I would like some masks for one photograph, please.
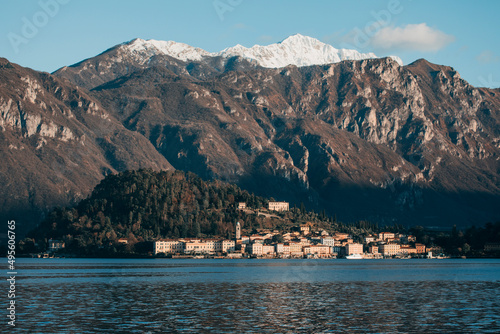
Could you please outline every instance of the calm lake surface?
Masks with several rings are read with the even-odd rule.
[[[16,304],[16,332],[37,333],[500,333],[500,260],[267,260],[225,260],[129,259],[17,259]]]

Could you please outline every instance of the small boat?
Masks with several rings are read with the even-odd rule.
[[[354,254],[346,256],[346,259],[354,260],[357,259],[363,259],[363,256],[360,254]]]

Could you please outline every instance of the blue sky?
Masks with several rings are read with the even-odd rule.
[[[461,76],[475,86],[500,87],[500,46],[497,35],[500,31],[500,1],[424,0],[351,0],[347,1],[243,0],[146,0],[140,1],[112,0],[3,0],[0,14],[0,56],[26,67],[51,72],[59,68],[96,55],[117,44],[139,37],[144,39],[173,40],[214,52],[239,43],[248,47],[258,44],[264,45],[281,41],[288,36],[297,33],[313,37],[339,48],[353,48],[363,52],[371,51],[380,56],[397,55],[407,64],[422,57],[432,62],[451,66],[460,72]]]

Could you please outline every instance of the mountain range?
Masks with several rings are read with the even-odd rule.
[[[0,175],[5,191],[1,198],[3,218],[20,217],[27,229],[37,223],[46,211],[55,205],[68,205],[86,197],[94,186],[107,174],[136,168],[177,169],[195,172],[203,178],[232,182],[254,193],[326,211],[344,221],[365,220],[434,226],[468,225],[499,219],[500,189],[500,90],[472,87],[451,67],[433,64],[422,59],[405,66],[396,57],[382,58],[352,50],[338,50],[310,37],[294,35],[277,44],[247,48],[239,46],[212,53],[180,43],[137,39],[116,46],[96,56],[50,74],[38,72],[13,64],[5,59],[0,59],[0,149],[4,158]]]

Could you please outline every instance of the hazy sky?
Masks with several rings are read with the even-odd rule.
[[[316,38],[337,48],[353,48],[363,52],[371,51],[379,56],[398,55],[406,65],[421,57],[432,62],[451,66],[460,72],[461,76],[475,86],[500,87],[500,48],[498,34],[500,30],[500,1],[422,0],[382,0],[350,1],[322,0],[318,1],[270,0],[144,0],[140,1],[110,0],[2,0],[0,10],[0,56],[26,67],[51,72],[59,68],[96,55],[117,44],[139,37],[145,39],[172,40],[185,43],[213,52],[238,44],[249,47],[258,44],[264,45],[278,42],[293,34],[298,33]]]

